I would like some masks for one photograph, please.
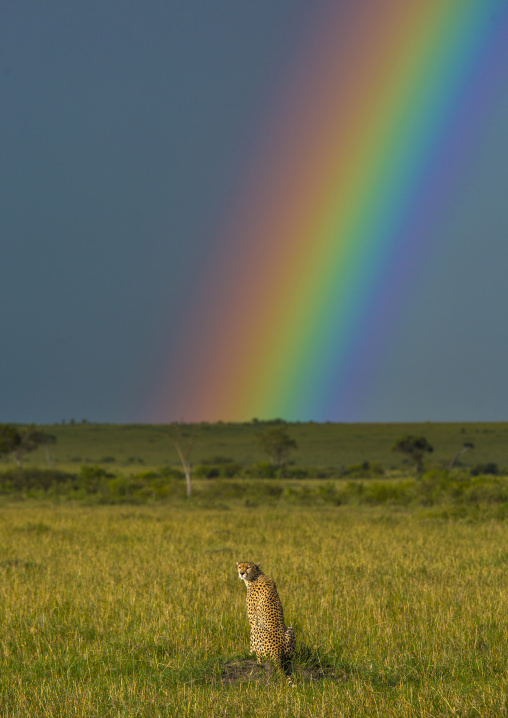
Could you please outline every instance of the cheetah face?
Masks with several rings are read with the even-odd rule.
[[[257,564],[252,562],[241,562],[236,564],[238,571],[238,578],[246,583],[255,580],[261,573],[261,564]]]

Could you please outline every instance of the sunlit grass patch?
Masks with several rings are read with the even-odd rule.
[[[0,509],[0,714],[9,718],[53,716],[278,716],[416,716],[427,715],[498,716],[506,713],[508,655],[506,582],[508,534],[506,522],[435,519],[400,508],[394,513],[370,508],[278,506],[224,510],[161,506],[55,507],[11,506]],[[287,624],[294,626],[298,647],[292,661],[296,688],[290,690],[279,676],[257,665],[250,654],[244,588],[237,576],[235,561],[257,560],[276,581]]]

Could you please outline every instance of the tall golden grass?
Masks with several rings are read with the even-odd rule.
[[[508,600],[507,595],[508,523],[499,521],[466,522],[426,519],[405,510],[294,507],[221,510],[203,508],[34,506],[4,506],[0,511],[0,618],[1,622],[0,715],[5,718],[153,716],[212,717],[445,716],[500,716],[508,714]],[[278,676],[250,671],[244,585],[236,578],[236,560],[260,560],[266,573],[276,580],[288,624],[294,626],[299,647],[293,664],[297,689],[288,688]]]

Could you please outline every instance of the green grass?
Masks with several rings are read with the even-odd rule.
[[[296,439],[299,448],[290,457],[299,467],[341,467],[366,461],[379,462],[388,470],[403,467],[403,456],[390,451],[396,438],[408,433],[424,435],[434,447],[434,452],[428,456],[428,462],[438,464],[448,462],[467,440],[474,443],[475,449],[461,457],[461,463],[470,467],[480,463],[494,462],[503,467],[508,466],[508,423],[456,423],[440,424],[431,422],[422,424],[332,424],[300,423],[287,425],[288,432]],[[42,427],[57,438],[57,444],[48,448],[49,454],[43,449],[28,455],[26,463],[32,466],[46,466],[49,455],[50,463],[65,470],[74,470],[82,464],[100,464],[127,473],[137,470],[165,465],[178,465],[178,456],[164,425],[128,425],[70,424]],[[257,446],[257,436],[269,426],[263,422],[242,424],[200,424],[195,427],[196,446],[192,456],[193,464],[210,463],[217,457],[227,457],[246,466],[266,459]]]
[[[0,704],[2,718],[155,716],[212,717],[439,716],[500,716],[508,713],[508,652],[506,575],[508,567],[508,522],[439,520],[402,508],[267,506],[255,509],[232,505],[233,510],[201,508],[192,501],[185,506],[102,507],[4,504],[0,511],[0,619],[3,632],[0,655]],[[250,673],[244,585],[236,578],[235,561],[260,560],[266,573],[276,579],[287,621],[295,628],[299,649],[294,661],[296,690],[262,671]]]

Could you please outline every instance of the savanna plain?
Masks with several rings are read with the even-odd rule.
[[[382,480],[312,481],[201,479],[192,498],[185,500],[183,479],[157,477],[174,488],[154,499],[154,489],[143,502],[141,489],[112,504],[72,499],[68,493],[4,493],[0,498],[0,713],[1,717],[240,716],[272,717],[385,716],[508,716],[508,600],[507,596],[508,538],[506,479],[502,476],[466,476],[464,466],[450,473],[436,467],[420,479],[400,472]],[[265,573],[276,580],[287,623],[295,628],[298,649],[293,658],[293,689],[265,665],[258,666],[248,652],[249,638],[244,585],[237,578],[235,561],[261,561]],[[449,452],[462,443],[464,432],[457,426]]]
[[[507,715],[507,602],[508,532],[506,522],[490,521],[475,523],[426,520],[404,512],[391,515],[374,510],[278,508],[224,510],[116,507],[9,506],[0,513],[2,653],[0,698],[3,716],[364,716]],[[294,664],[295,689],[286,686],[278,676],[257,668],[249,658],[244,586],[236,577],[235,560],[262,560],[266,573],[276,579],[288,622],[293,625],[299,642]]]

